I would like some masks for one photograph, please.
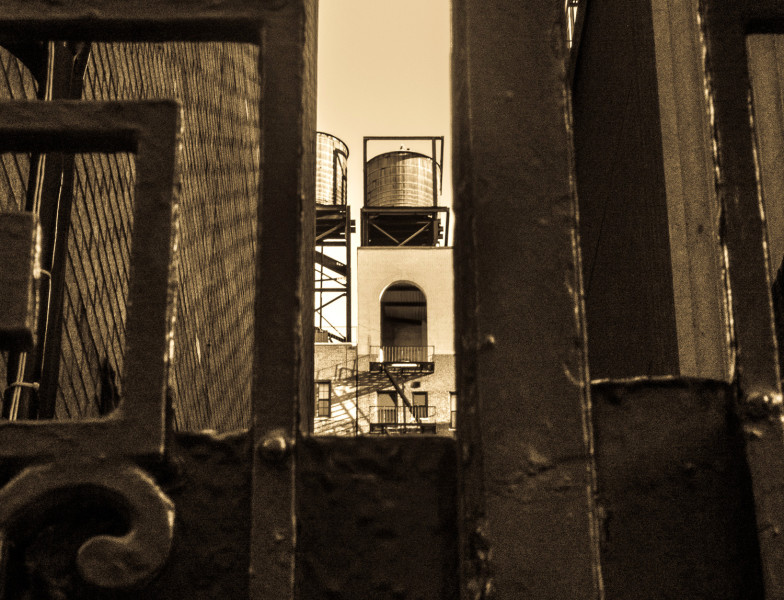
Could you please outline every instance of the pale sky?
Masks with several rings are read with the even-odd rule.
[[[362,136],[405,135],[446,136],[445,163],[449,166],[450,132],[450,23],[449,0],[321,0],[319,11],[318,90],[318,129],[337,136],[349,146],[349,201],[358,220],[362,199]],[[444,174],[444,195],[441,204],[451,204],[451,174],[448,168]],[[377,142],[369,147],[369,156],[392,149]],[[412,149],[430,153],[430,148],[410,144]]]
[[[358,232],[352,239],[355,245],[360,241],[360,212],[363,191],[362,136],[445,136],[443,194],[439,200],[440,205],[451,206],[450,63],[450,0],[321,0],[319,4],[318,55],[318,104],[317,129],[341,138],[349,147],[348,176],[348,199]],[[368,157],[399,148],[400,143],[384,146],[381,141],[369,144]],[[409,148],[430,155],[430,144],[420,145],[411,141]],[[356,299],[356,273],[353,273],[353,290]],[[356,327],[356,301],[352,323]],[[330,319],[344,321],[332,312]]]

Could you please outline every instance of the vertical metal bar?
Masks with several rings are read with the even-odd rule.
[[[40,374],[40,384],[37,414],[38,418],[52,418],[54,414],[58,385],[63,323],[63,298],[65,283],[65,267],[68,249],[68,232],[70,227],[74,176],[74,155],[61,155],[61,169],[55,173],[58,193],[49,201],[54,201],[56,213],[51,230],[53,244],[47,260],[50,274],[47,315],[42,325],[44,333],[35,371]],[[82,44],[72,49],[59,43],[56,48],[61,81],[53,90],[53,97],[79,99],[82,93],[83,79],[90,51],[90,44]]]
[[[346,342],[352,342],[352,304],[351,300],[352,296],[352,269],[351,260],[352,256],[351,235],[351,228],[350,207],[347,202],[345,205],[345,225],[346,255],[346,334]]]
[[[323,260],[319,260],[317,264],[318,270],[318,288],[317,290],[319,295],[318,300],[318,306],[319,328],[323,328],[323,299],[324,277],[324,273]],[[323,257],[325,249],[323,243],[320,247],[320,252]]]
[[[293,447],[300,430],[307,427],[312,410],[314,277],[313,248],[315,175],[316,27],[316,3],[312,0],[292,0],[279,10],[270,12],[263,30],[260,56],[261,90],[261,171],[256,279],[253,403],[254,458],[250,571],[250,597],[254,600],[293,598],[296,533],[294,485],[296,462]]]
[[[363,207],[367,207],[367,148],[368,142],[370,138],[364,136],[363,141]]]
[[[333,167],[332,182],[332,193],[333,205],[338,205],[338,197],[337,190],[338,192],[337,181],[337,171],[339,150],[335,147],[333,150],[333,162],[332,169]]]
[[[367,145],[370,138],[366,137],[363,137],[363,203],[360,211],[361,243],[363,246],[369,244],[369,224],[370,216],[365,213],[365,209],[367,206]]]
[[[440,157],[439,162],[441,166],[440,172],[439,185],[439,191],[442,192],[443,188],[444,159],[444,136],[440,136],[438,139],[440,140]]]
[[[444,234],[445,240],[444,245],[445,247],[449,247],[449,237],[450,219],[450,215],[451,209],[448,208],[446,212],[446,224]]]
[[[754,143],[750,123],[748,91],[750,87],[745,46],[745,33],[742,15],[736,7],[724,6],[719,2],[703,0],[701,5],[707,45],[706,66],[709,75],[711,108],[714,112],[715,159],[717,163],[717,191],[724,227],[721,233],[727,255],[729,284],[732,290],[732,315],[735,325],[735,341],[739,351],[736,356],[736,376],[747,395],[764,395],[780,387],[772,318],[767,247],[755,173]]]
[[[438,189],[437,185],[438,177],[438,170],[439,166],[437,160],[436,146],[436,142],[437,138],[431,138],[432,166],[432,173],[433,195],[433,207],[437,206],[438,196]]]
[[[458,432],[462,598],[488,597],[495,590],[498,598],[595,599],[597,594],[592,516],[590,463],[586,418],[588,397],[581,301],[580,265],[575,232],[575,205],[570,186],[570,156],[565,83],[567,51],[562,29],[551,24],[564,23],[560,4],[541,2],[454,0],[452,9],[454,182],[457,223],[455,249],[455,302],[458,392]],[[520,350],[526,340],[538,340],[535,351]]]
[[[784,12],[779,2],[770,0],[742,3],[727,3],[714,0],[700,0],[700,12],[705,51],[705,78],[713,127],[714,154],[717,196],[719,201],[722,226],[720,232],[724,253],[729,304],[734,328],[734,378],[740,390],[741,417],[746,434],[746,453],[752,480],[766,598],[784,600],[784,539],[780,534],[784,526],[784,459],[781,449],[784,438],[781,425],[781,391],[772,311],[764,214],[756,173],[749,78],[745,37],[755,19],[768,20],[772,31],[781,32]]]
[[[46,339],[46,325],[49,315],[53,285],[52,275],[62,276],[54,273],[50,260],[53,246],[60,182],[60,175],[65,157],[58,154],[35,154],[32,158],[28,181],[26,210],[34,213],[39,217],[42,235],[41,268],[51,275],[42,281],[39,291],[39,301],[41,308],[38,315],[37,338],[37,347],[30,352],[13,353],[9,357],[9,371],[16,372],[13,383],[23,384],[10,389],[11,402],[3,408],[4,415],[11,420],[32,418],[37,411],[38,400],[33,388],[25,384],[38,384],[43,344]],[[71,72],[64,55],[69,53],[63,43],[49,42],[46,46],[45,68],[41,68],[37,76],[39,84],[38,98],[45,101],[66,97],[63,87],[68,86]]]

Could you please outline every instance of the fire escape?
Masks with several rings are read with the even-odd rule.
[[[375,391],[383,390],[391,384],[395,391],[392,408],[376,407],[376,420],[370,424],[370,433],[436,433],[436,424],[428,420],[431,416],[427,411],[432,407],[416,405],[407,395],[403,387],[404,383],[434,373],[435,367],[430,347],[414,346],[410,347],[392,346],[383,346],[378,349],[377,359],[370,361],[367,377],[378,384]]]

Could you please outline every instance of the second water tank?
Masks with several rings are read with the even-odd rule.
[[[341,206],[346,205],[347,195],[346,181],[347,177],[347,168],[348,148],[344,142],[335,136],[318,131],[317,136],[316,165],[316,202],[321,205],[336,205]]]

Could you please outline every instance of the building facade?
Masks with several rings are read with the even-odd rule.
[[[338,339],[316,338],[314,384],[315,419],[314,433],[324,435],[343,435],[429,433],[449,435],[454,431],[456,406],[453,299],[453,255],[448,243],[448,208],[439,205],[440,164],[436,155],[436,143],[443,143],[443,138],[425,138],[432,142],[433,154],[429,156],[403,148],[370,158],[366,163],[364,205],[361,211],[361,244],[357,249],[355,270],[357,317],[356,339],[350,342]],[[366,157],[368,142],[377,138],[364,138]],[[335,195],[317,192],[317,198]]]

